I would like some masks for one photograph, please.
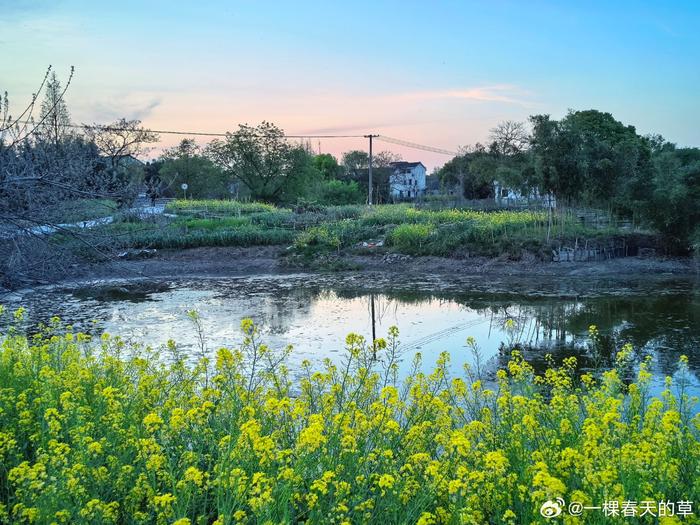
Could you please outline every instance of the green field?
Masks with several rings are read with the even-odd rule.
[[[503,255],[517,259],[526,251],[547,256],[549,243],[580,239],[604,239],[621,233],[612,229],[598,229],[584,226],[572,217],[554,218],[550,225],[547,213],[542,211],[421,210],[407,204],[364,206],[357,205],[318,207],[298,210],[275,207],[267,204],[230,201],[188,201],[172,201],[166,207],[166,216],[142,219],[127,216],[99,230],[121,247],[172,249],[211,246],[287,245],[293,248],[291,253],[306,257],[346,250],[363,251],[361,243],[382,240],[385,246],[379,250],[415,255],[451,256],[457,254],[483,255],[493,257]]]

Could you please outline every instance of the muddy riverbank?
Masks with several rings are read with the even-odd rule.
[[[698,261],[691,258],[652,258],[628,257],[590,262],[544,262],[533,257],[515,261],[504,258],[471,257],[462,259],[426,256],[422,257],[401,256],[379,252],[375,254],[357,255],[346,254],[328,257],[325,264],[315,265],[312,269],[326,270],[336,268],[364,271],[396,272],[416,274],[433,273],[447,273],[493,275],[610,276],[629,277],[660,274],[689,275],[697,274],[699,269]],[[159,251],[147,257],[80,265],[71,268],[69,278],[116,278],[197,275],[225,276],[264,273],[291,273],[309,269],[285,258],[285,248],[271,246],[245,248],[225,247]]]
[[[498,281],[502,278],[524,278],[539,281],[551,279],[573,283],[578,280],[606,280],[621,284],[628,281],[662,279],[677,276],[693,279],[700,278],[698,260],[691,258],[655,258],[629,257],[591,262],[544,262],[533,257],[515,261],[504,258],[473,257],[460,259],[427,256],[416,257],[378,252],[374,254],[349,254],[331,255],[311,265],[301,265],[292,258],[288,257],[284,248],[272,246],[242,248],[234,247],[196,248],[184,250],[164,250],[132,258],[123,258],[97,263],[73,264],[61,280],[36,283],[42,285],[105,280],[162,279],[189,277],[230,277],[265,274],[290,274],[302,272],[348,274],[360,280],[363,273],[382,275],[393,282],[409,277],[413,279],[428,276],[436,276],[443,282],[449,282],[452,278],[473,276],[475,280],[486,279],[486,283]],[[586,288],[584,283],[575,288]]]

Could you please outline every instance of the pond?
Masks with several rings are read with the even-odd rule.
[[[344,336],[353,331],[371,340],[373,327],[377,337],[384,337],[392,324],[400,329],[401,373],[407,375],[415,353],[421,352],[424,370],[431,371],[441,351],[450,351],[454,373],[459,374],[464,363],[474,363],[475,357],[465,344],[467,336],[475,337],[487,375],[491,376],[509,360],[505,346],[519,345],[539,371],[546,366],[546,355],[550,353],[558,364],[564,356],[578,355],[583,366],[587,366],[588,326],[595,323],[609,348],[632,342],[637,358],[652,355],[655,391],[661,389],[665,375],[673,374],[680,355],[687,354],[697,393],[700,370],[700,295],[697,281],[691,278],[677,278],[627,280],[624,284],[595,280],[558,281],[550,278],[530,279],[436,276],[417,279],[394,275],[365,273],[361,274],[311,274],[265,275],[230,278],[193,278],[152,281],[117,281],[30,290],[12,298],[8,305],[28,307],[27,330],[57,314],[80,330],[96,333],[104,331],[161,348],[172,338],[183,352],[195,353],[196,334],[186,312],[193,309],[199,313],[205,334],[207,351],[213,353],[221,346],[235,347],[242,339],[240,320],[250,316],[260,327],[262,340],[272,347],[294,346],[289,368],[297,371],[303,359],[319,365],[325,357],[339,363],[344,357]]]

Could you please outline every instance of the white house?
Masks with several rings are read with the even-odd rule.
[[[510,188],[502,184],[498,181],[494,181],[494,199],[498,205],[509,207],[512,206],[516,207],[519,206],[538,205],[547,208],[556,208],[556,199],[554,195],[550,194],[542,194],[535,188],[531,190],[529,194],[525,194],[517,189]]]
[[[423,194],[426,188],[426,167],[420,162],[402,162],[394,162],[390,164],[392,171],[390,178],[390,194],[392,199],[402,200],[407,199],[413,199]]]

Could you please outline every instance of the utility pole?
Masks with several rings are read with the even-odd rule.
[[[379,135],[368,134],[363,136],[369,139],[369,152],[368,175],[368,204],[370,207],[373,203],[373,181],[372,170],[373,154],[372,152],[373,138]]]

